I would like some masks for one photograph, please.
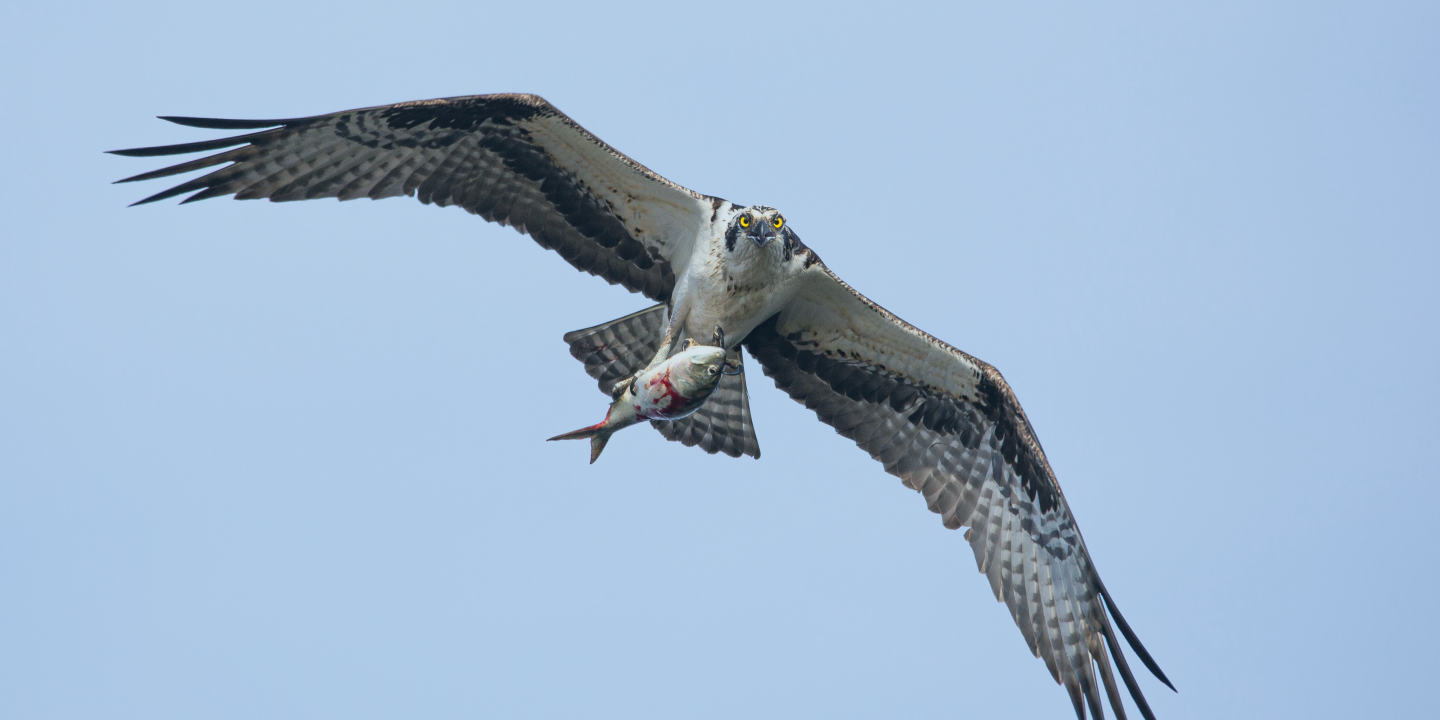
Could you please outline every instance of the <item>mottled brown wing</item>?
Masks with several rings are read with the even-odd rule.
[[[164,117],[182,125],[215,129],[268,129],[225,139],[112,152],[122,155],[148,157],[233,149],[119,181],[128,182],[154,179],[230,163],[224,167],[141,200],[140,204],[191,193],[184,203],[232,194],[238,199],[300,200],[332,197],[344,200],[408,195],[440,206],[457,205],[490,221],[511,226],[560,254],[573,266],[656,300],[667,300],[674,283],[674,267],[682,267],[701,225],[708,222],[716,201],[669,182],[599,140],[541,98],[531,95],[483,95],[412,102],[285,120],[234,120]]]
[[[778,386],[884,465],[884,469],[921,494],[948,528],[969,527],[965,536],[998,599],[1008,606],[1028,645],[1067,690],[1081,720],[1087,707],[1102,719],[1101,685],[1118,717],[1125,718],[1122,702],[1111,669],[1110,655],[1143,716],[1154,718],[1116,640],[1106,608],[1145,665],[1169,686],[1167,680],[1120,615],[1101,582],[1033,430],[1005,380],[992,367],[914,328],[853,290],[820,263],[808,269],[804,286],[796,300],[749,335],[744,344]]]

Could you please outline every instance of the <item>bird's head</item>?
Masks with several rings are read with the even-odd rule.
[[[750,206],[740,210],[732,219],[727,234],[727,240],[744,238],[758,247],[764,248],[773,240],[788,232],[785,219],[778,210],[764,206]]]

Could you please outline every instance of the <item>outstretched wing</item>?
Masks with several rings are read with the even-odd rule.
[[[1053,677],[1066,688],[1081,720],[1087,704],[1096,718],[1103,718],[1101,686],[1118,718],[1125,718],[1108,653],[1144,717],[1154,718],[1124,658],[1106,610],[1147,667],[1167,685],[1171,685],[1126,624],[1102,584],[1030,423],[1002,376],[992,367],[914,328],[858,293],[818,262],[809,267],[796,300],[748,335],[744,343],[779,387],[869,453],[907,486],[920,492],[948,528],[969,527],[966,536],[998,599],[1007,605],[1033,653],[1044,660]]]
[[[306,118],[275,120],[234,120],[170,117],[162,119],[194,127],[231,130],[272,128],[218,140],[118,151],[114,154],[145,157],[233,149],[119,181],[130,182],[159,178],[230,163],[225,167],[141,200],[140,204],[191,193],[186,202],[234,194],[237,199],[299,200],[332,197],[344,200],[409,195],[440,206],[457,205],[492,222],[511,226],[560,254],[575,267],[657,300],[667,300],[675,281],[673,267],[683,267],[699,228],[708,220],[720,201],[692,192],[657,175],[599,140],[539,96],[506,94],[439,99],[360,109]]]

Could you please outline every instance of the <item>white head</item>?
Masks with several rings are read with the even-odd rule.
[[[742,252],[748,247],[768,252],[778,260],[788,262],[797,256],[804,256],[806,267],[819,259],[803,243],[779,210],[770,207],[757,205],[737,209],[725,231],[725,249],[731,253]]]

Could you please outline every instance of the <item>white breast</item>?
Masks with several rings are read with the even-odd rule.
[[[710,229],[710,236],[697,243],[684,277],[680,278],[675,288],[684,296],[675,298],[676,317],[682,317],[687,336],[699,339],[709,339],[717,326],[724,330],[728,344],[733,345],[741,340],[758,325],[784,307],[794,295],[798,269],[795,263],[782,261],[778,241],[761,248],[741,237],[733,251],[726,248],[724,234],[726,224],[717,221]]]

